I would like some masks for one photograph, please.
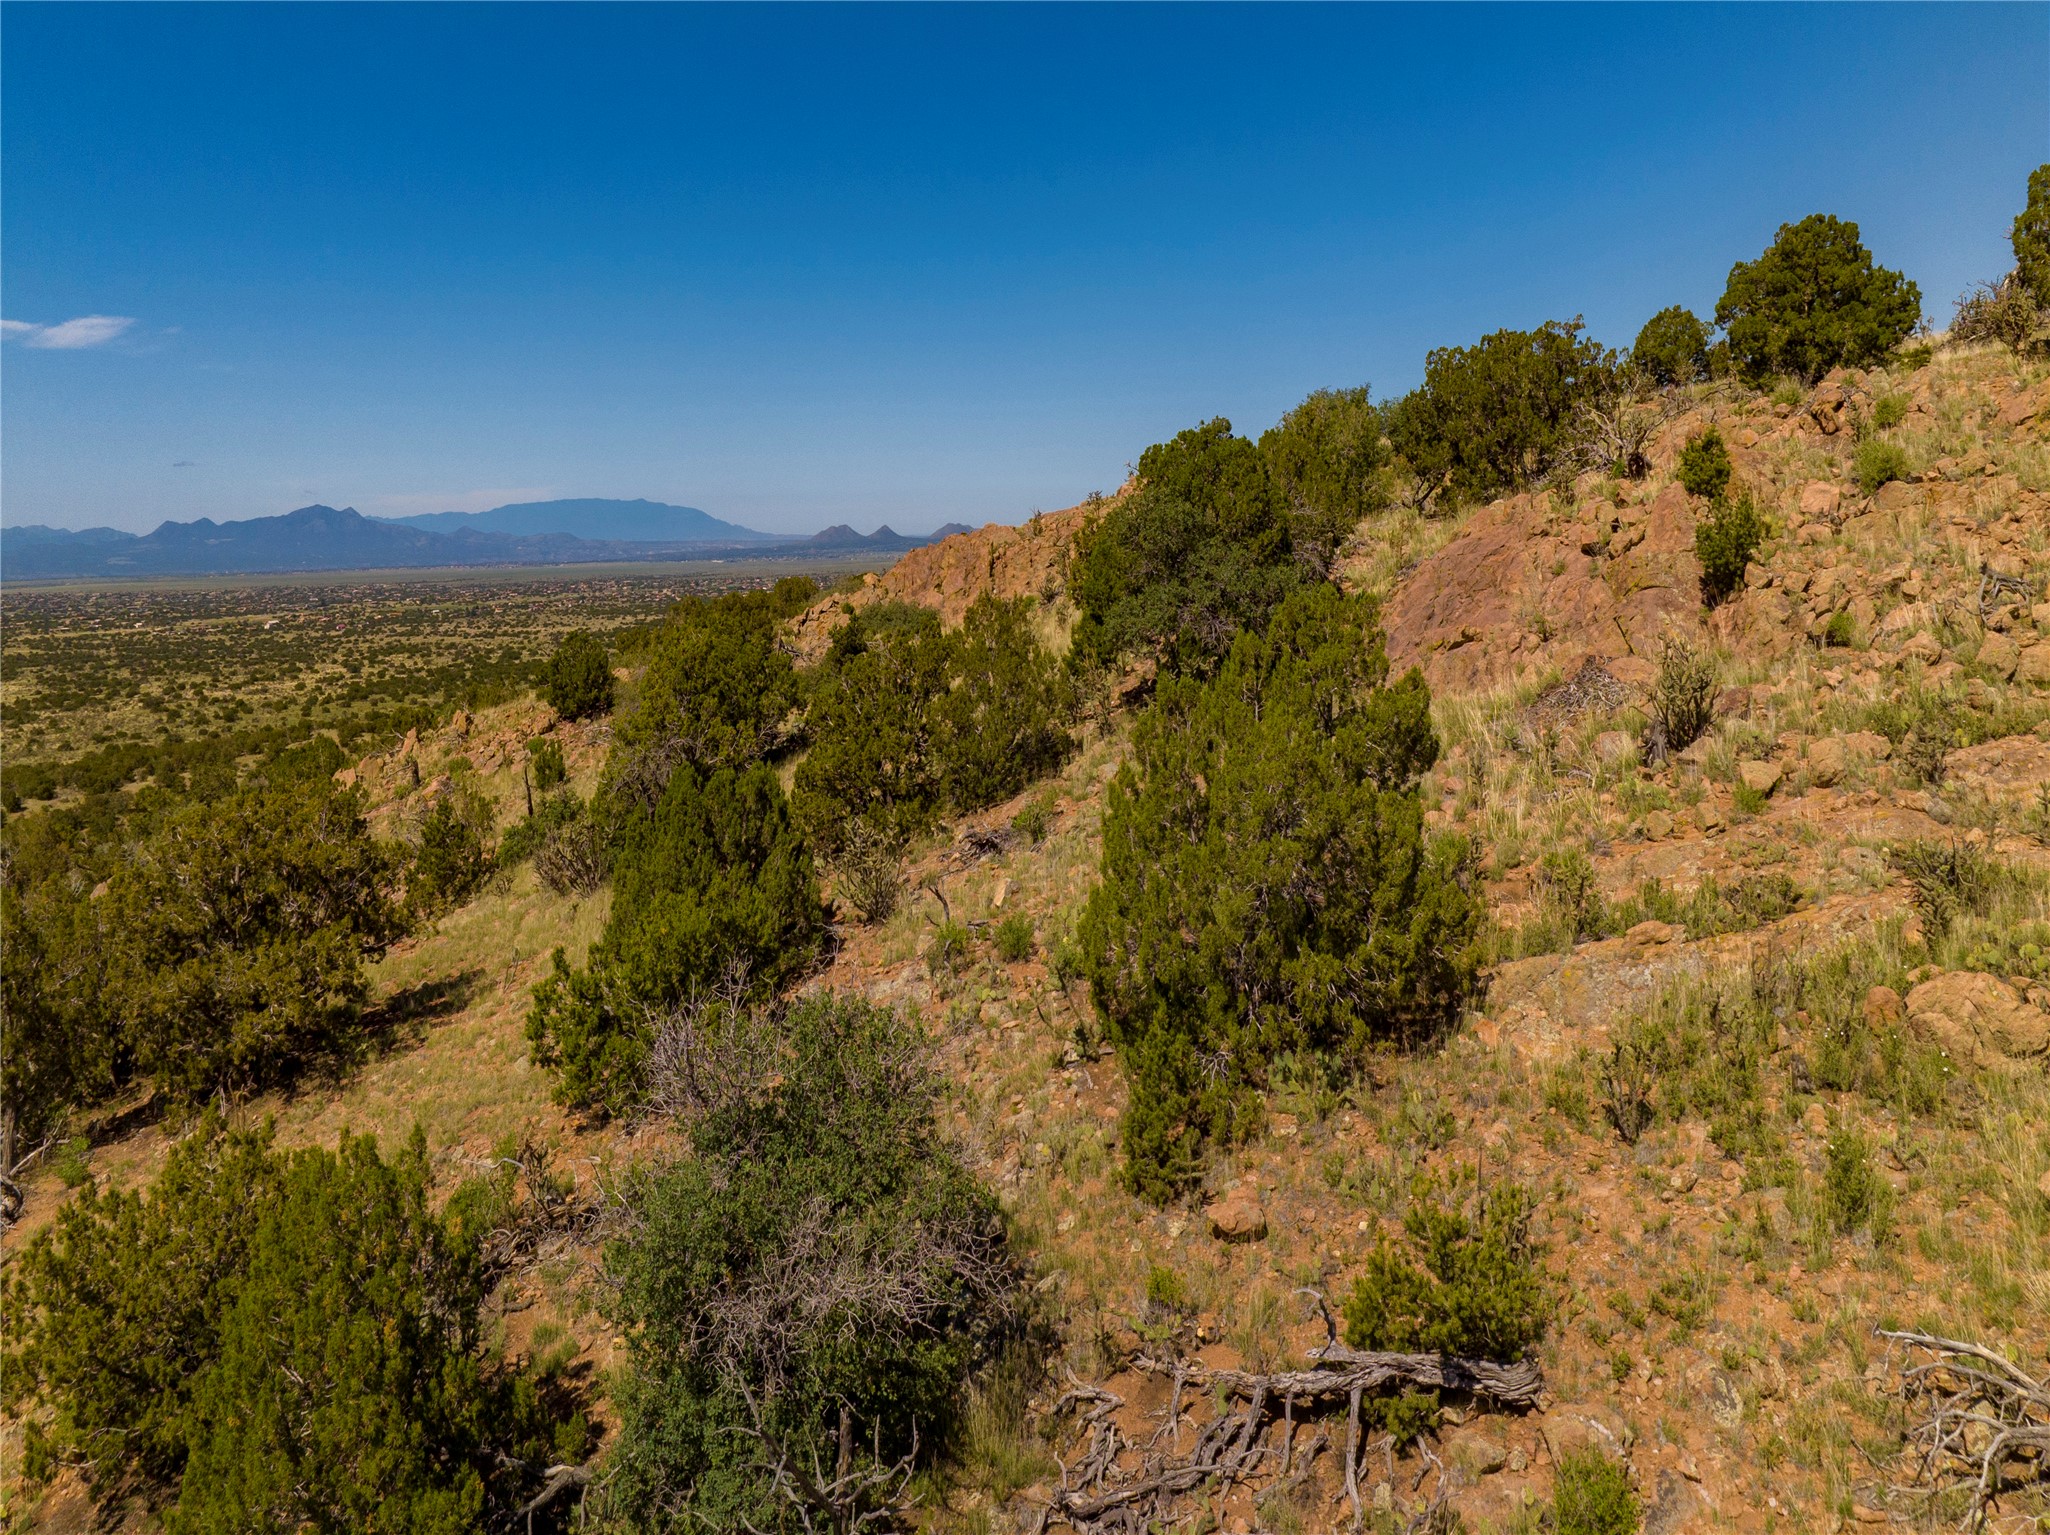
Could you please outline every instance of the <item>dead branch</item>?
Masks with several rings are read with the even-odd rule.
[[[1298,1416],[1343,1398],[1346,1403],[1345,1489],[1357,1523],[1363,1516],[1357,1473],[1365,1396],[1395,1387],[1450,1389],[1515,1407],[1537,1406],[1544,1384],[1540,1367],[1532,1360],[1510,1365],[1431,1354],[1402,1354],[1354,1350],[1341,1345],[1327,1303],[1315,1291],[1306,1291],[1318,1304],[1326,1322],[1328,1340],[1312,1350],[1309,1368],[1264,1373],[1213,1367],[1189,1359],[1137,1356],[1129,1367],[1172,1378],[1173,1388],[1163,1429],[1144,1447],[1132,1446],[1112,1417],[1124,1401],[1109,1391],[1074,1380],[1049,1411],[1055,1416],[1078,1410],[1088,1437],[1081,1452],[1064,1470],[1038,1528],[1057,1522],[1087,1534],[1169,1520],[1174,1499],[1206,1487],[1218,1492],[1271,1471],[1285,1482],[1307,1474],[1309,1460],[1331,1443],[1321,1432],[1304,1453],[1299,1471],[1294,1443]],[[1214,1395],[1223,1410],[1198,1430],[1193,1447],[1180,1451],[1180,1410],[1185,1385]],[[1448,1485],[1441,1465],[1439,1489],[1411,1528],[1425,1532],[1440,1528]],[[1280,1424],[1279,1448],[1263,1444],[1267,1429]],[[1120,1457],[1137,1447],[1137,1466],[1121,1466]]]
[[[1904,1401],[1917,1404],[1926,1415],[1909,1433],[1908,1442],[1919,1454],[1911,1473],[1916,1484],[1931,1493],[1964,1492],[1970,1497],[1964,1525],[1980,1531],[2001,1495],[2031,1485],[2050,1486],[2050,1388],[1995,1351],[1982,1345],[1920,1333],[1882,1330],[1877,1335],[1930,1357],[1903,1370],[1899,1389]]]
[[[1639,480],[1649,472],[1650,463],[1647,450],[1652,438],[1680,413],[1685,401],[1665,394],[1648,400],[1624,395],[1600,404],[1582,404],[1576,421],[1583,440],[1576,456],[1580,465]]]

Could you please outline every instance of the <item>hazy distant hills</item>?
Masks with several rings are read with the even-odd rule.
[[[841,524],[807,538],[776,537],[726,523],[696,509],[644,501],[575,500],[508,506],[477,514],[448,513],[393,520],[368,518],[352,509],[312,505],[277,516],[230,522],[166,522],[145,536],[102,527],[72,532],[35,525],[0,527],[0,576],[12,580],[167,575],[245,574],[361,569],[558,564],[718,557],[727,554],[894,553],[924,545],[963,528],[952,523],[929,537],[908,537],[885,527],[865,536]]]
[[[698,509],[644,500],[569,499],[506,505],[478,513],[444,512],[378,520],[422,531],[456,533],[465,529],[518,536],[565,534],[589,540],[678,543],[735,543],[780,541],[774,536],[717,519]]]

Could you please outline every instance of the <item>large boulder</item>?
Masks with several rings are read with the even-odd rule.
[[[1242,1184],[1204,1209],[1214,1238],[1229,1243],[1245,1243],[1265,1240],[1268,1232],[1267,1219],[1256,1190],[1249,1184]]]
[[[1909,1023],[1926,1038],[1945,1049],[1953,1060],[1967,1065],[2009,1071],[2026,1069],[2050,1056],[2050,1013],[2017,994],[2013,987],[1998,977],[1978,972],[1960,971],[1939,975],[1915,987],[1905,1001]]]
[[[1435,690],[1478,691],[1554,665],[1568,673],[1585,658],[1652,657],[1668,629],[1700,634],[1700,568],[1693,551],[1695,516],[1684,490],[1671,485],[1648,505],[1617,507],[1595,500],[1569,516],[1553,512],[1543,496],[1515,496],[1476,511],[1459,536],[1418,566],[1391,594],[1382,612],[1389,656],[1397,671],[1419,665]]]

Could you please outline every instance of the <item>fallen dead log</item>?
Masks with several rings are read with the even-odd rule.
[[[1452,1390],[1511,1407],[1535,1408],[1544,1390],[1543,1372],[1534,1360],[1509,1364],[1432,1354],[1408,1354],[1354,1350],[1338,1344],[1334,1328],[1304,1369],[1267,1373],[1221,1368],[1190,1360],[1137,1356],[1131,1368],[1172,1378],[1173,1387],[1162,1427],[1143,1448],[1128,1441],[1113,1421],[1124,1400],[1106,1389],[1073,1380],[1051,1412],[1079,1411],[1088,1432],[1086,1447],[1072,1464],[1063,1463],[1062,1478],[1037,1522],[1040,1533],[1056,1522],[1086,1533],[1168,1516],[1174,1499],[1205,1487],[1220,1491],[1255,1477],[1272,1461],[1280,1477],[1287,1478],[1296,1464],[1295,1433],[1303,1412],[1344,1397],[1347,1407],[1345,1487],[1356,1516],[1361,1512],[1356,1467],[1363,1452],[1362,1409],[1366,1396],[1394,1388]],[[1181,1451],[1183,1388],[1191,1387],[1231,1404],[1201,1428],[1191,1449]],[[1120,1472],[1121,1456],[1141,1448],[1140,1465]],[[1321,1432],[1304,1453],[1309,1459],[1331,1444]],[[1262,1443],[1276,1422],[1283,1428],[1279,1448]]]
[[[1197,1362],[1165,1362],[1141,1356],[1134,1366],[1157,1374],[1179,1374],[1186,1382],[1207,1387],[1221,1387],[1236,1397],[1248,1397],[1258,1391],[1279,1400],[1304,1402],[1396,1388],[1449,1390],[1471,1394],[1505,1406],[1528,1408],[1537,1406],[1544,1389],[1542,1370],[1534,1360],[1507,1365],[1434,1354],[1398,1354],[1327,1347],[1317,1352],[1321,1367],[1266,1374],[1208,1367]]]

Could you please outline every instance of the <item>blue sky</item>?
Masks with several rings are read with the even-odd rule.
[[[652,496],[773,530],[1016,519],[1113,487],[1146,444],[1217,413],[1256,433],[1312,388],[1370,382],[1381,396],[1413,385],[1429,347],[1577,313],[1614,346],[1667,302],[1711,311],[1731,262],[1757,254],[1779,223],[1821,210],[1857,220],[1879,259],[1916,279],[1939,322],[1968,282],[2002,272],[2027,170],[2050,157],[2050,6],[1256,7],[63,6],[7,4],[0,82],[5,520],[145,529],[165,518],[262,516],[316,500],[392,515],[560,495]]]

